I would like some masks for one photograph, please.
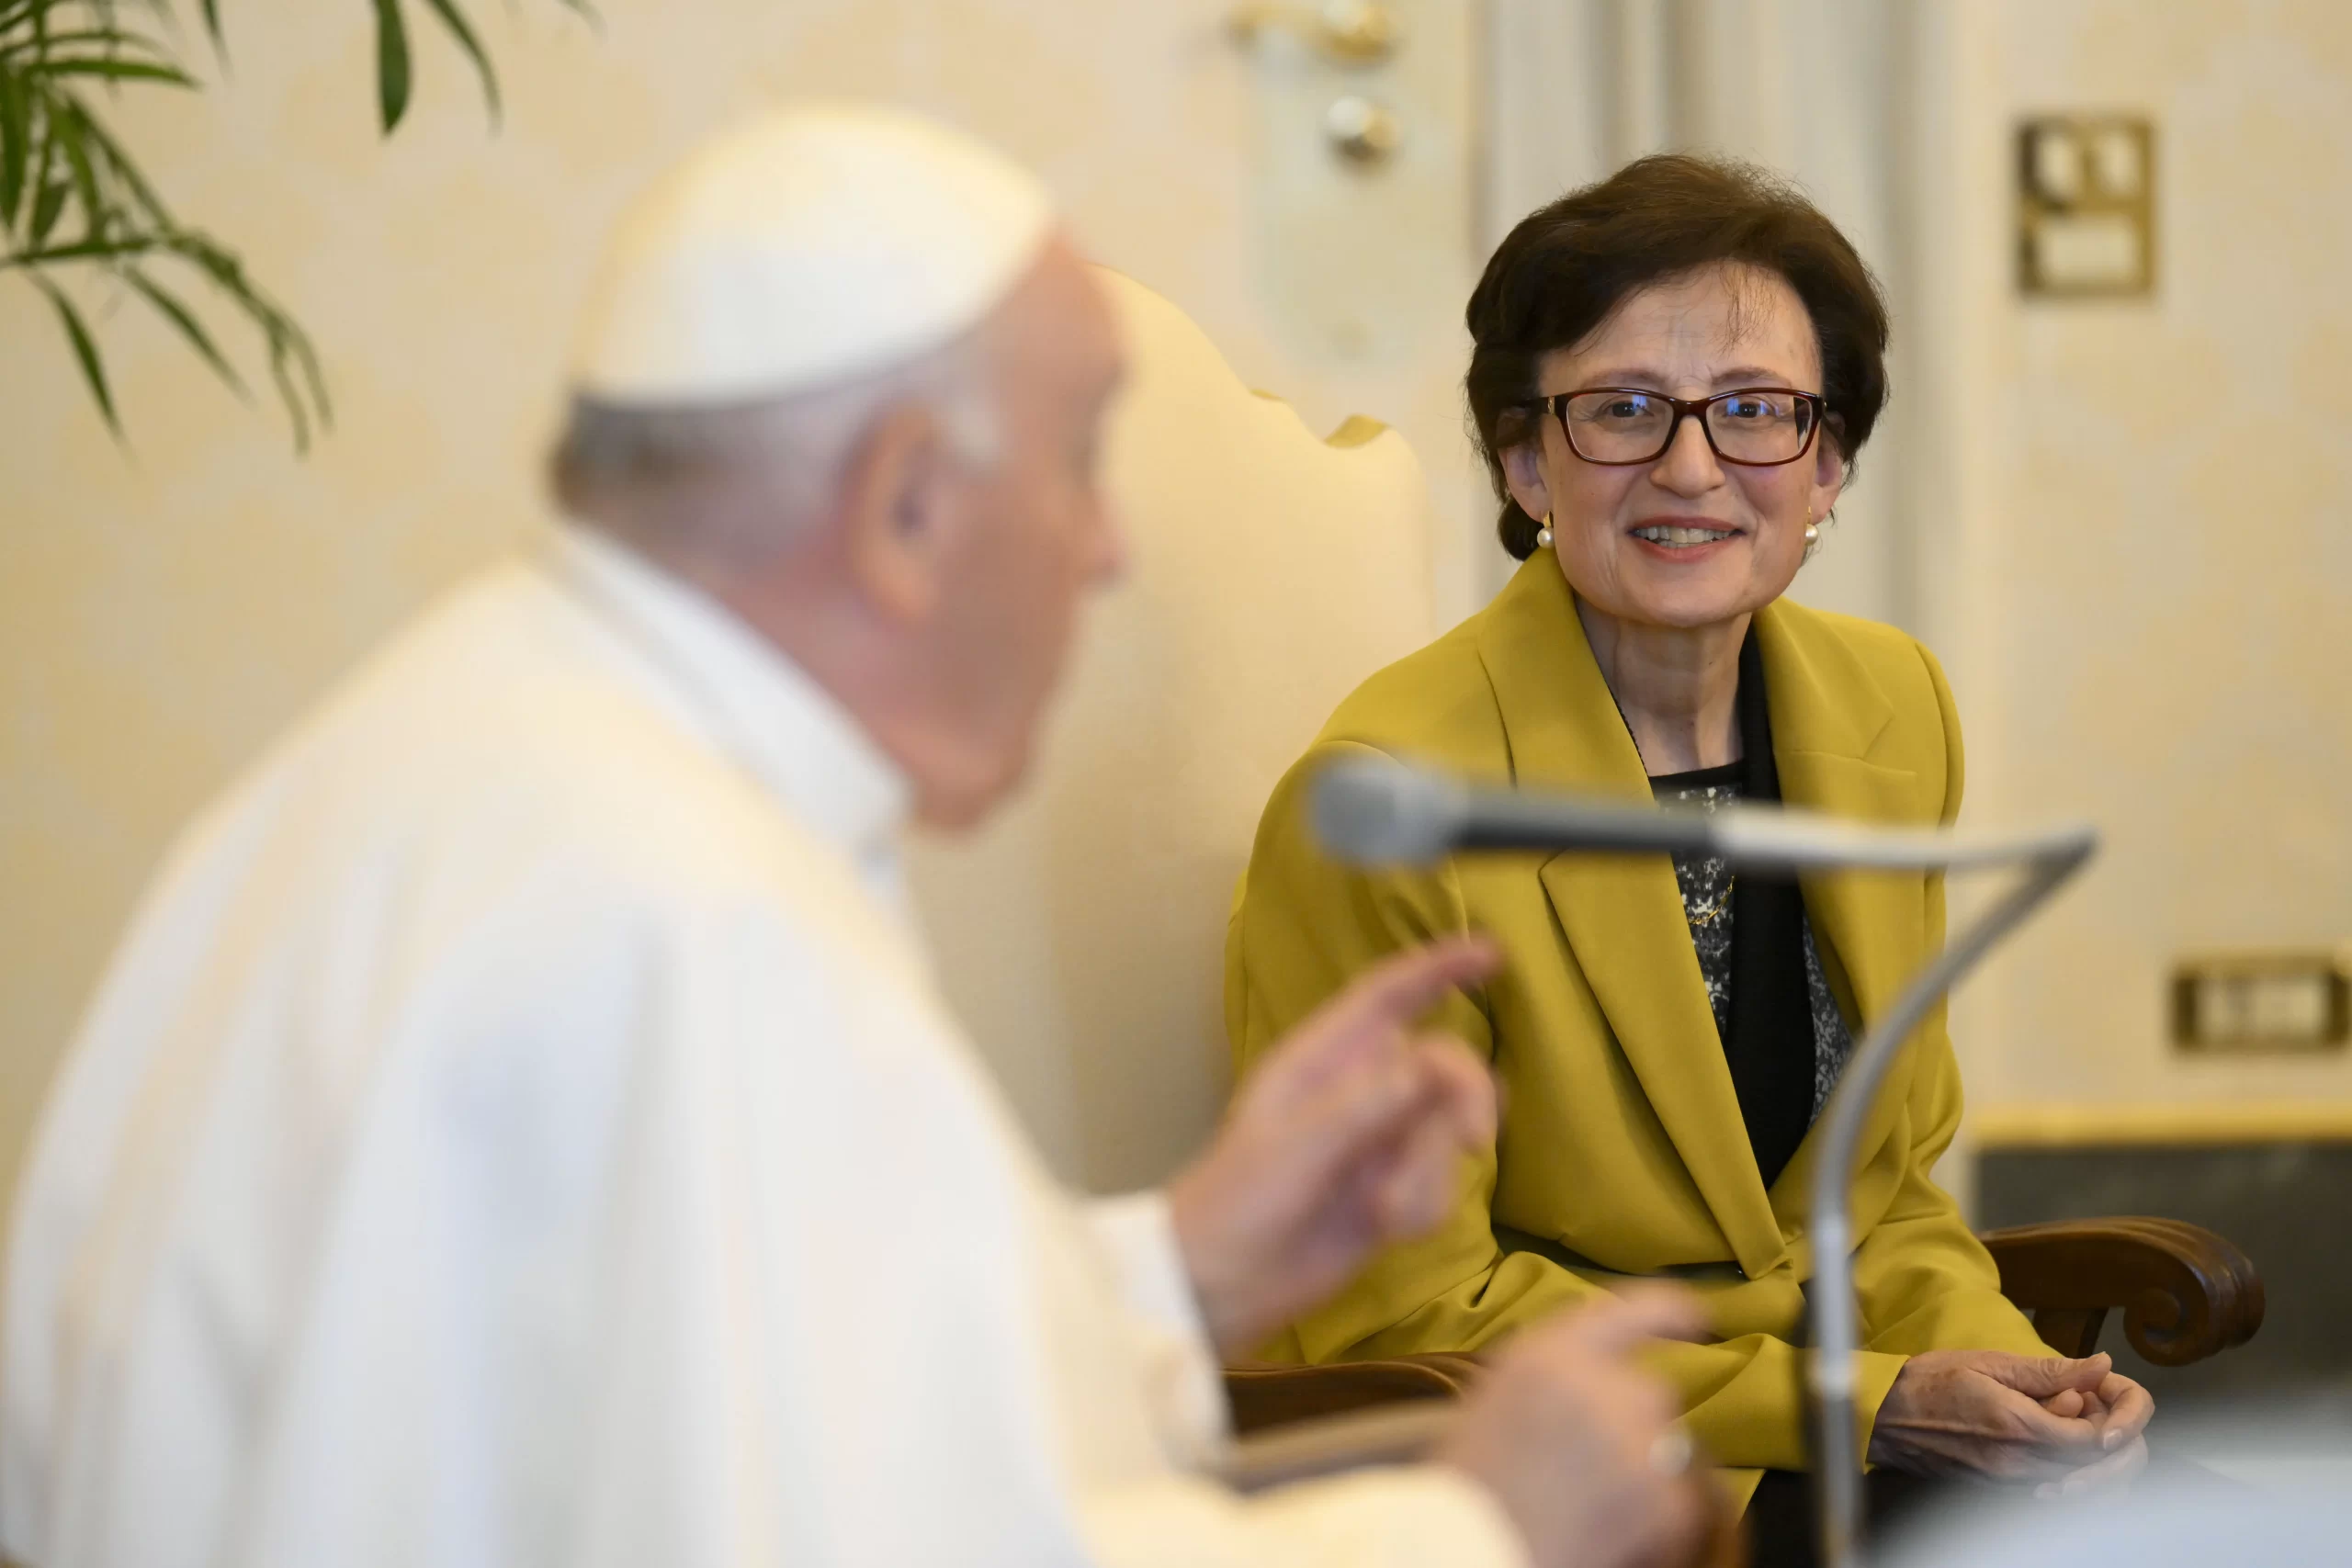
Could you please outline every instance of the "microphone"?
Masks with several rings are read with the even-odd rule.
[[[1318,835],[1334,857],[1360,864],[1426,863],[1460,851],[1541,851],[1584,850],[1623,853],[1697,852],[1713,847],[1707,817],[1695,812],[1669,813],[1647,807],[1473,786],[1383,754],[1340,760],[1325,767],[1314,783],[1313,818]]]
[[[1849,1568],[1859,1553],[1863,1517],[1855,1406],[1860,1325],[1852,1279],[1853,1240],[1846,1199],[1868,1111],[1902,1045],[1954,983],[2086,863],[2098,845],[2095,830],[2080,825],[2005,835],[1860,824],[1788,809],[1732,804],[1709,814],[1542,792],[1475,785],[1375,751],[1328,763],[1313,783],[1312,820],[1333,857],[1364,866],[1428,863],[1455,853],[1497,852],[1696,852],[1718,856],[1735,870],[1936,870],[2016,864],[2022,874],[1972,922],[1956,931],[1865,1030],[1819,1118],[1816,1173],[1808,1206],[1808,1238],[1815,1261],[1813,1345],[1806,1359],[1821,1559],[1830,1568]]]
[[[1459,852],[1696,853],[1719,857],[1737,871],[1955,869],[2086,853],[2094,840],[2086,829],[2069,827],[2036,834],[1991,836],[1962,830],[1865,825],[1796,809],[1734,803],[1706,811],[1615,801],[1565,793],[1476,785],[1381,752],[1337,760],[1323,767],[1312,784],[1311,820],[1325,848],[1335,859],[1361,865],[1427,864]]]

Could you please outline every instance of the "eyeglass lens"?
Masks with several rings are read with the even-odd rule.
[[[1603,464],[1651,461],[1664,453],[1675,424],[1675,406],[1662,397],[1633,391],[1605,390],[1579,394],[1566,400],[1560,412],[1569,440],[1579,456]],[[1805,449],[1815,414],[1810,400],[1786,392],[1750,390],[1722,395],[1705,404],[1706,429],[1718,454],[1736,462],[1770,464],[1792,460]]]

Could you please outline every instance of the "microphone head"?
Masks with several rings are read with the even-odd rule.
[[[1321,770],[1313,784],[1312,821],[1325,850],[1336,860],[1367,865],[1429,863],[1442,858],[1456,845],[1469,803],[1461,788],[1443,778],[1378,753],[1335,760]]]

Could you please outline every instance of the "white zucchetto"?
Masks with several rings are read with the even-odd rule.
[[[913,359],[974,329],[1025,273],[1056,221],[1052,199],[1038,178],[977,141],[911,114],[866,106],[826,105],[772,110],[699,148],[634,202],[607,247],[574,355],[571,390],[599,401],[633,406],[742,402],[814,390]]]

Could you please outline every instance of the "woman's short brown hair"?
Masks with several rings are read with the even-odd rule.
[[[1540,365],[1544,355],[1583,341],[1637,289],[1716,264],[1745,264],[1785,278],[1809,312],[1819,345],[1829,429],[1849,466],[1872,429],[1888,396],[1884,357],[1890,329],[1883,296],[1867,266],[1838,229],[1793,186],[1753,164],[1684,154],[1657,154],[1632,162],[1605,180],[1572,192],[1517,223],[1489,261],[1464,312],[1474,345],[1465,388],[1476,438],[1502,506],[1498,531],[1506,551],[1522,560],[1534,551],[1537,525],[1510,495],[1500,454],[1530,438],[1538,407]]]

